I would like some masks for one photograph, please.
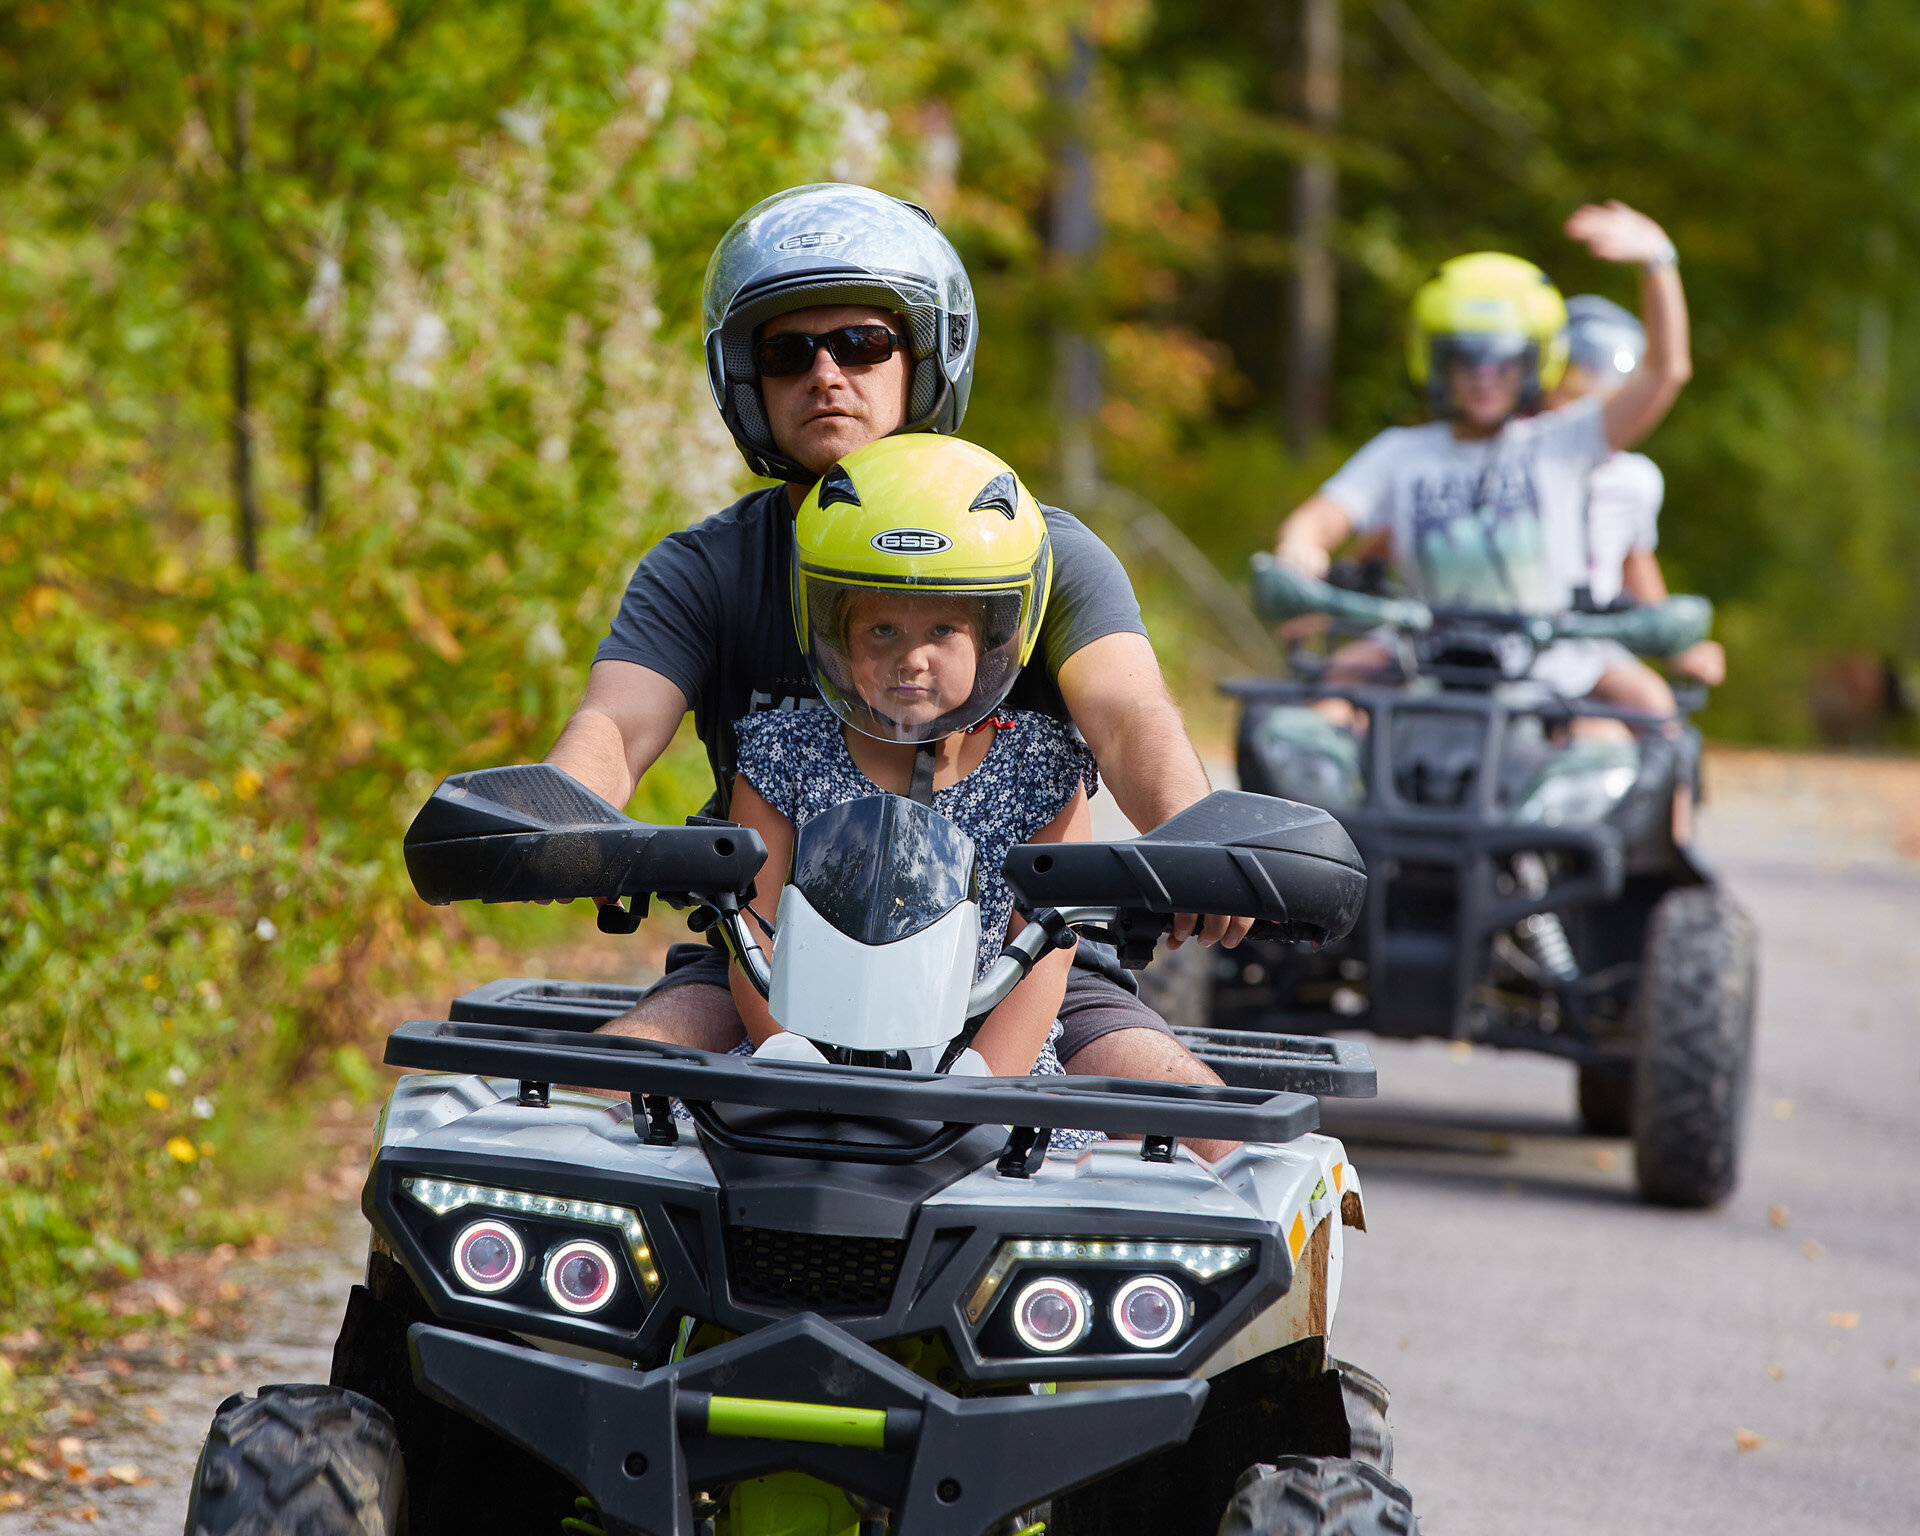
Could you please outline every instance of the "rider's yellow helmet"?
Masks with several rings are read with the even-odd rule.
[[[1546,273],[1525,259],[1484,251],[1451,259],[1419,292],[1414,302],[1408,340],[1408,369],[1414,383],[1424,391],[1437,415],[1448,409],[1447,373],[1452,364],[1521,361],[1525,367],[1520,409],[1537,409],[1543,395],[1559,381],[1567,362],[1566,303]]]
[[[884,740],[919,742],[969,728],[997,709],[1035,648],[1052,576],[1050,541],[1041,508],[1010,467],[986,450],[948,435],[909,434],[882,438],[848,455],[813,486],[797,512],[791,587],[796,633],[824,702],[855,729]],[[922,623],[970,641],[971,665],[943,695],[903,683],[905,701],[889,693],[887,679],[875,674],[877,648]]]

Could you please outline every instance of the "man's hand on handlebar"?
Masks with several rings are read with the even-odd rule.
[[[1177,950],[1189,939],[1197,936],[1203,946],[1216,945],[1227,948],[1236,947],[1246,936],[1255,921],[1251,918],[1214,915],[1198,918],[1193,914],[1177,914],[1167,940],[1167,949]]]

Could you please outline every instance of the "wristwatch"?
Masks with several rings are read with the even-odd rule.
[[[1677,250],[1672,240],[1669,238],[1664,240],[1662,249],[1654,255],[1646,259],[1642,264],[1647,270],[1657,270],[1662,268],[1679,266]]]

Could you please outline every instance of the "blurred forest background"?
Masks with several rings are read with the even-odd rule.
[[[1695,314],[1696,380],[1648,449],[1668,474],[1662,550],[1672,586],[1713,596],[1734,670],[1706,720],[1724,738],[1807,741],[1815,676],[1838,655],[1908,666],[1920,652],[1920,95],[1920,18],[1895,0],[1624,0],[1602,7],[1501,0],[283,0],[23,0],[0,13],[0,1315],[52,1318],[76,1337],[111,1326],[105,1287],[169,1245],[241,1234],[292,1157],[308,1095],[375,1092],[380,990],[438,974],[486,917],[427,911],[406,891],[397,833],[444,772],[539,756],[566,714],[636,556],[749,484],[707,396],[696,333],[699,279],[712,242],[751,201],[796,181],[861,180],[924,202],[963,248],[983,303],[982,346],[969,433],[1090,514],[1136,565],[1167,661],[1197,701],[1211,673],[1266,664],[1272,652],[1223,596],[1283,513],[1372,432],[1417,417],[1400,344],[1406,302],[1441,257],[1490,246],[1538,260],[1566,290],[1633,300],[1632,274],[1580,258],[1558,230],[1574,204],[1617,195],[1661,218],[1677,241]],[[684,815],[702,798],[701,764],[682,752],[644,786],[635,814]]]

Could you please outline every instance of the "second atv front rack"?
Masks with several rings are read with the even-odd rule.
[[[521,1080],[524,1103],[543,1103],[547,1084],[571,1084],[629,1095],[649,1143],[670,1143],[674,1136],[668,1099],[682,1100],[708,1136],[740,1151],[831,1160],[894,1163],[923,1161],[947,1151],[977,1126],[1014,1127],[1001,1167],[1006,1173],[1031,1172],[1050,1129],[1082,1129],[1144,1138],[1144,1156],[1169,1155],[1174,1137],[1285,1143],[1318,1127],[1318,1100],[1305,1094],[1261,1088],[1089,1077],[972,1078],[901,1070],[806,1063],[763,1063],[621,1036],[575,1033],[477,1022],[409,1021],[390,1035],[384,1058],[389,1065]],[[842,1126],[817,1135],[778,1134],[757,1111],[879,1126],[879,1139],[852,1138]]]

